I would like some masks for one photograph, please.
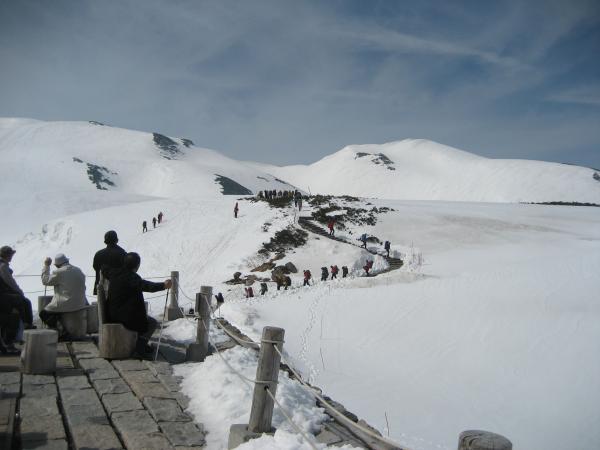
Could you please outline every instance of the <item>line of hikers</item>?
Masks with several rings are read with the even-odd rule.
[[[118,237],[116,231],[110,230],[103,235],[106,247],[95,253],[92,264],[95,273],[94,294],[96,296],[101,274],[108,283],[107,300],[107,323],[121,323],[128,329],[138,333],[137,352],[140,356],[144,357],[152,354],[153,349],[148,345],[148,341],[158,325],[156,319],[147,315],[143,292],[156,292],[171,288],[172,284],[170,279],[160,282],[152,282],[141,278],[137,273],[142,262],[138,253],[126,251],[118,245]],[[81,310],[87,307],[85,276],[79,268],[71,264],[67,256],[59,252],[54,259],[55,270],[51,271],[52,258],[44,258],[41,276],[42,285],[54,287],[54,294],[50,303],[38,312],[41,320],[48,327],[57,329],[62,340],[70,338],[61,323],[62,314]],[[16,251],[8,246],[2,246],[0,252],[0,353],[15,353],[19,351],[13,346],[22,322],[24,329],[34,328],[31,301],[25,295],[14,279],[9,265]]]
[[[326,267],[321,267],[321,281],[324,281],[336,279],[339,273],[339,269],[337,265],[330,266],[330,270]],[[282,280],[278,278],[276,282],[278,292],[283,287],[285,291],[291,286],[292,281],[289,275],[286,275]],[[303,286],[310,286],[312,278],[311,270],[307,269],[303,271]],[[369,272],[370,272],[373,266],[373,260],[367,259],[363,269],[365,272],[366,276],[370,276]],[[254,297],[254,292],[252,286],[248,286],[244,288],[246,298]],[[268,291],[268,287],[267,282],[260,282],[260,295],[265,295]],[[349,274],[349,270],[347,266],[342,266],[342,278],[346,278]]]
[[[258,198],[261,199],[271,200],[277,198],[296,198],[301,197],[300,191],[296,190],[293,191],[289,190],[280,190],[278,191],[274,189],[272,190],[263,190],[258,192]]]
[[[363,233],[357,240],[361,241],[361,248],[367,249],[367,243],[369,238],[367,234],[368,233]],[[390,257],[391,244],[389,240],[386,240],[383,245],[384,245],[384,249],[386,252],[387,257]],[[329,234],[332,234],[331,230]]]
[[[157,224],[161,224],[162,222],[163,216],[163,212],[159,212],[157,216],[152,218],[153,229],[154,228],[156,228]],[[148,231],[147,225],[147,221],[145,219],[142,223],[142,233],[144,233]]]

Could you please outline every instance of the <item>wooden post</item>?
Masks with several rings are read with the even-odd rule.
[[[272,398],[267,394],[266,389],[268,389],[274,397],[276,393],[280,362],[280,354],[275,349],[275,345],[282,353],[285,329],[274,327],[264,327],[261,342],[253,398],[248,428],[248,432],[259,433],[270,432],[274,405]]]
[[[58,333],[56,330],[45,329],[26,330],[24,333],[25,345],[24,350],[21,355],[21,362],[24,373],[31,374],[49,374],[55,372],[56,368],[56,364]]]
[[[186,352],[186,361],[203,361],[208,353],[209,343],[210,315],[210,304],[212,296],[212,286],[201,286],[201,292],[196,294],[196,309],[198,313],[198,318],[196,342],[188,345]]]
[[[512,443],[506,438],[498,434],[480,430],[467,430],[460,434],[459,439],[458,450],[512,450]]]
[[[167,320],[174,320],[184,317],[180,309],[178,304],[179,284],[179,271],[172,271],[171,276],[172,286],[170,292],[170,302],[167,311]]]

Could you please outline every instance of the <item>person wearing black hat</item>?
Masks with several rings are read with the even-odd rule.
[[[96,275],[93,292],[96,296],[101,269],[108,280],[110,277],[110,273],[122,267],[124,259],[127,253],[124,249],[117,245],[118,241],[117,233],[113,230],[111,230],[105,233],[104,242],[106,244],[106,248],[99,250],[95,255],[93,261],[93,266]]]
[[[31,301],[25,297],[23,292],[14,279],[12,274],[13,272],[9,265],[16,251],[9,246],[4,246],[0,248],[0,313],[5,314],[11,312],[13,308],[17,310],[25,329],[35,328],[33,325],[33,317]]]
[[[156,319],[147,315],[144,301],[143,292],[155,292],[171,288],[172,284],[170,278],[162,282],[151,282],[143,279],[137,274],[141,261],[140,255],[134,252],[126,254],[122,268],[114,273],[109,283],[108,296],[108,310],[109,322],[123,324],[127,329],[138,332],[137,352],[143,356],[153,351],[148,345],[148,341],[158,324]]]

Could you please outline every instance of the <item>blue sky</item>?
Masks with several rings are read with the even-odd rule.
[[[4,0],[0,2],[0,116],[30,117],[47,120],[95,120],[116,126],[191,138],[198,145],[215,149],[235,158],[280,164],[310,163],[349,144],[380,143],[407,138],[430,139],[488,157],[537,159],[600,167],[600,1],[373,1],[282,1],[157,1],[153,0],[59,1]]]

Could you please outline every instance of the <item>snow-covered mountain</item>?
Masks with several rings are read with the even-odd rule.
[[[265,189],[293,189],[289,185],[262,171],[227,157],[215,151],[195,146],[191,140],[168,137],[158,133],[149,133],[129,130],[103,125],[97,122],[50,122],[27,119],[0,118],[0,159],[2,163],[2,175],[0,181],[0,205],[10,205],[11,220],[0,225],[0,235],[10,235],[26,226],[76,213],[159,198],[174,198],[182,195],[221,198],[223,194],[242,195]]]
[[[161,197],[168,197],[183,194],[211,196],[221,194],[244,195],[265,188],[290,189],[291,187],[267,174],[223,155],[215,151],[195,146],[192,140],[168,137],[158,133],[147,133],[106,126],[97,122],[48,122],[25,119],[0,119],[0,154],[5,175],[2,182],[3,190],[21,191],[24,184],[34,187],[51,187],[55,190],[86,186],[88,190],[115,190],[125,193]]]
[[[349,195],[393,199],[499,202],[551,202],[555,201],[600,203],[600,173],[592,169],[562,164],[537,161],[492,159],[479,156],[431,141],[419,139],[405,139],[405,140],[378,145],[351,145],[308,166],[299,165],[282,167],[255,165],[309,192],[337,195]]]
[[[416,450],[453,449],[460,431],[484,428],[508,436],[516,448],[553,450],[600,448],[598,395],[600,378],[597,292],[600,287],[600,208],[490,203],[398,200],[402,197],[460,200],[600,202],[593,169],[530,161],[493,161],[426,141],[406,141],[378,146],[349,147],[308,167],[277,167],[239,162],[181,139],[82,122],[44,122],[21,119],[0,119],[0,210],[0,245],[12,245],[18,250],[11,264],[20,286],[32,300],[45,291],[38,277],[45,257],[61,252],[92,278],[92,259],[108,229],[117,230],[122,247],[141,254],[140,275],[159,280],[174,270],[180,271],[180,305],[189,308],[201,285],[211,285],[227,299],[220,313],[256,340],[266,325],[286,328],[285,356],[308,380],[394,440]],[[235,220],[231,211],[239,196],[224,196],[221,190],[287,188],[276,176],[305,190],[382,197],[374,200],[335,199],[341,211],[352,205],[364,211],[378,210],[376,221],[356,223],[335,231],[347,244],[310,233],[306,244],[287,253],[284,260],[297,266],[290,289],[278,291],[272,282],[266,295],[244,299],[243,286],[226,284],[234,272],[268,274],[251,271],[266,260],[259,252],[277,232],[297,225],[298,216],[310,216],[316,206],[272,208],[265,202],[240,201],[240,214]],[[191,397],[189,412],[207,431],[207,449],[226,449],[230,424],[247,422],[253,392],[214,354],[203,363],[177,365],[185,393]],[[366,278],[360,270],[369,254],[353,244],[362,232],[392,242],[392,251],[421,252],[425,262],[418,272],[409,267]],[[324,418],[311,396],[281,373],[277,396],[305,432],[317,433]],[[278,407],[273,422],[279,433],[244,448],[294,450],[309,448],[297,434],[284,443],[281,433],[295,433]],[[303,285],[302,269],[313,271],[333,264],[349,266],[349,277]],[[249,379],[256,373],[256,356],[246,349],[233,349],[224,356]],[[185,343],[195,339],[196,324],[182,319],[167,326],[164,334]],[[166,215],[163,223],[143,234],[141,220],[150,220],[160,210]],[[166,297],[147,295],[151,314],[160,317]],[[87,284],[88,298],[93,301],[91,278]]]

